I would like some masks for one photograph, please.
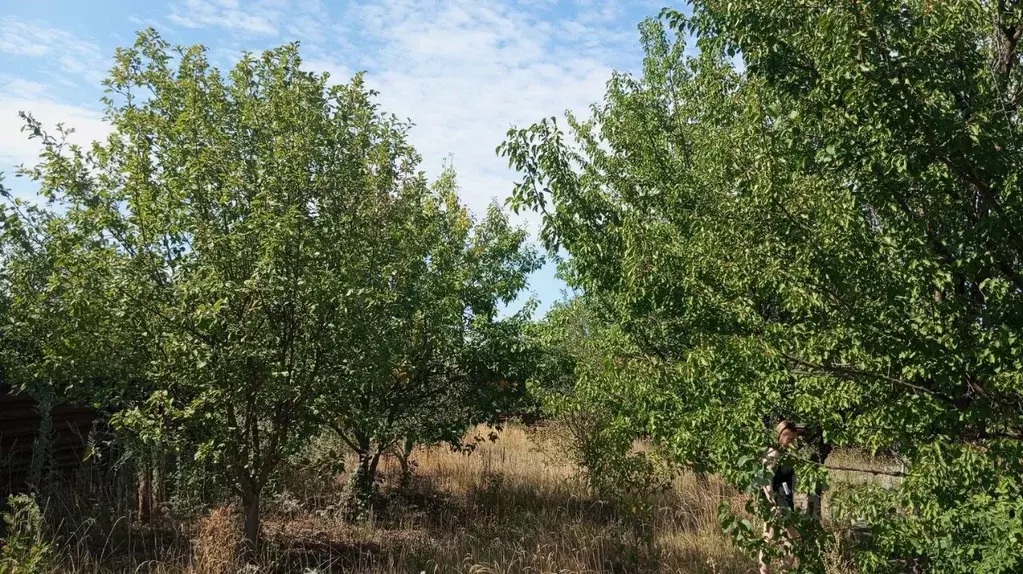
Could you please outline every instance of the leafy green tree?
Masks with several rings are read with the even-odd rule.
[[[243,501],[245,542],[251,550],[258,546],[260,493],[281,460],[320,427],[323,417],[318,398],[341,387],[348,359],[347,347],[365,335],[358,317],[368,305],[369,286],[359,263],[379,247],[375,216],[408,193],[416,195],[425,184],[415,169],[419,158],[406,140],[407,125],[379,112],[359,75],[348,85],[328,85],[326,76],[302,71],[297,45],[287,45],[256,56],[246,54],[226,77],[208,63],[203,47],[172,48],[151,29],[141,33],[133,48],[120,49],[106,85],[106,118],[113,132],[86,151],[45,137],[42,163],[26,172],[40,184],[42,194],[60,207],[59,226],[74,238],[54,245],[60,257],[82,254],[79,281],[89,284],[62,300],[61,309],[101,309],[111,332],[139,336],[125,344],[145,350],[145,374],[155,389],[145,400],[119,413],[116,422],[146,438],[160,433],[197,446],[197,459],[213,472],[221,470]],[[64,267],[53,265],[50,274],[62,275]]]
[[[101,288],[111,269],[107,254],[92,252],[84,244],[85,236],[52,211],[15,197],[0,185],[3,218],[0,233],[0,291],[2,295],[2,344],[0,359],[4,369],[4,382],[43,401],[66,400],[104,404],[113,401],[138,374],[139,347],[131,343],[136,335],[117,328],[123,323],[115,317]],[[63,130],[59,141],[44,134],[31,116],[25,116],[36,137],[46,138],[46,159],[66,148]]]
[[[652,366],[648,357],[629,340],[606,309],[604,303],[592,295],[583,294],[554,304],[543,320],[535,325],[531,333],[537,347],[541,350],[530,380],[531,391],[540,401],[545,415],[558,421],[568,432],[567,440],[560,447],[585,474],[590,487],[597,495],[610,502],[626,502],[632,509],[647,503],[652,490],[665,485],[666,470],[657,458],[657,452],[637,451],[634,447],[636,440],[646,435],[645,419],[637,416],[635,405],[645,398],[634,393],[642,388],[632,382],[647,376]]]
[[[46,488],[46,468],[51,459],[49,410],[63,403],[94,406],[102,417],[112,413],[128,399],[141,397],[149,390],[143,370],[146,347],[135,344],[141,333],[120,328],[129,324],[116,315],[117,307],[106,297],[103,286],[112,268],[107,254],[90,251],[85,245],[84,236],[47,208],[16,198],[0,186],[4,204],[0,208],[4,218],[0,224],[0,363],[0,380],[5,387],[32,395],[42,418],[33,447],[28,482],[35,489]],[[43,156],[66,148],[65,131],[61,129],[56,140],[44,134],[39,125],[26,115],[32,137],[44,138],[48,145]]]
[[[796,462],[800,488],[816,495],[827,485],[826,455],[833,446],[857,446],[897,452],[909,470],[897,487],[849,489],[833,498],[832,516],[843,521],[866,520],[872,535],[855,553],[864,571],[905,571],[911,562],[937,572],[1009,572],[1020,568],[1022,538],[1023,374],[1018,360],[1023,303],[1019,127],[1021,9],[1012,2],[859,1],[842,3],[699,0],[690,18],[668,11],[674,27],[697,38],[700,55],[687,58],[684,44],[653,21],[640,27],[646,55],[642,77],[616,74],[589,119],[568,118],[572,143],[552,119],[511,133],[501,150],[524,175],[512,203],[542,212],[544,241],[571,254],[572,283],[609,301],[623,332],[658,365],[647,377],[622,380],[607,372],[605,383],[644,391],[632,414],[645,419],[651,435],[696,469],[716,472],[753,492],[769,478],[761,461],[773,419],[787,415],[811,428],[811,453]],[[770,520],[793,520],[803,536],[796,549],[804,569],[820,571],[825,538],[818,524],[798,514],[772,517],[762,499],[750,508]],[[753,551],[763,543],[749,525],[729,519],[725,524]],[[746,67],[734,68],[737,53]]]
[[[353,476],[355,510],[362,510],[372,497],[379,458],[392,448],[400,448],[403,465],[415,444],[446,442],[458,444],[469,425],[493,421],[504,400],[512,398],[521,385],[506,385],[515,362],[509,358],[523,315],[498,319],[498,304],[511,302],[526,285],[526,276],[539,267],[536,251],[525,246],[526,232],[511,227],[506,216],[494,205],[483,219],[475,223],[458,199],[454,175],[449,169],[431,189],[422,188],[389,205],[388,219],[373,222],[374,248],[357,264],[365,275],[366,304],[357,317],[362,335],[349,346],[344,387],[323,397],[335,431],[360,458]]]

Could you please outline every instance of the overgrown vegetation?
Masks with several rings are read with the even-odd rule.
[[[400,464],[389,455],[380,462],[381,491],[371,519],[350,523],[335,505],[349,485],[347,476],[323,473],[312,479],[299,459],[316,458],[311,451],[286,464],[273,496],[264,498],[263,545],[253,572],[445,573],[450,572],[649,572],[738,574],[750,571],[750,561],[732,548],[719,527],[715,513],[721,499],[741,507],[741,495],[714,481],[706,482],[688,474],[675,477],[669,488],[651,497],[643,508],[594,497],[573,462],[560,453],[571,436],[556,426],[530,429],[514,423],[499,432],[500,438],[480,444],[471,454],[442,446],[416,449],[412,456],[418,463],[414,480],[403,487]],[[237,505],[217,503],[199,511],[154,518],[148,525],[122,520],[109,529],[96,520],[57,537],[48,563],[32,572],[109,573],[131,571],[200,574],[233,574],[245,567],[240,545],[242,515]],[[314,452],[340,448],[334,438],[310,446]],[[345,452],[346,461],[355,464],[356,453]],[[482,426],[467,436],[488,432]]]
[[[494,572],[746,572],[757,554],[779,555],[760,528],[795,529],[794,551],[803,572],[1014,572],[1023,567],[1023,281],[1020,122],[1022,9],[1013,2],[695,0],[689,16],[669,9],[639,26],[645,57],[641,74],[615,73],[588,117],[567,116],[567,134],[554,118],[511,132],[498,150],[522,176],[508,203],[540,216],[540,238],[576,295],[534,318],[532,301],[512,316],[500,310],[522,293],[542,258],[498,204],[476,218],[464,207],[452,169],[429,182],[407,137],[410,125],[382,112],[360,74],[344,85],[302,70],[297,44],[245,57],[227,73],[210,65],[203,47],[172,47],[150,28],[116,55],[104,103],[112,135],[84,150],[24,114],[28,134],[43,145],[39,163],[18,172],[39,185],[40,203],[14,197],[6,189],[0,248],[0,373],[4,383],[36,398],[43,416],[24,487],[35,495],[9,498],[0,571],[235,571],[245,563],[255,571]],[[49,472],[48,409],[62,402],[93,405],[100,414],[74,485]],[[798,473],[799,506],[777,513],[759,492],[772,478],[763,456],[782,417],[807,426],[803,442],[782,456]],[[530,414],[542,423],[502,429],[508,413]]]
[[[616,74],[590,118],[567,117],[569,135],[552,119],[510,133],[500,150],[523,175],[512,201],[543,214],[542,236],[548,247],[568,252],[567,276],[626,336],[604,352],[603,370],[579,380],[586,394],[620,410],[615,419],[642,429],[678,461],[752,492],[770,479],[761,460],[774,422],[785,416],[809,426],[809,451],[795,461],[801,490],[816,496],[828,485],[827,456],[835,447],[854,446],[899,456],[909,475],[894,488],[846,488],[831,506],[832,527],[846,529],[863,520],[871,530],[854,555],[862,571],[1011,572],[1023,566],[1020,465],[1023,460],[1023,388],[1019,361],[1021,316],[1019,93],[1020,8],[1013,2],[739,2],[697,0],[690,17],[666,10],[671,29],[653,20],[641,27],[646,55],[642,76]],[[822,571],[832,536],[805,513],[774,513],[761,496],[748,510],[775,525],[792,521],[802,537],[795,547],[804,571]],[[764,543],[753,524],[724,517],[739,544],[756,552]],[[695,35],[700,55],[687,56],[682,34]]]
[[[284,460],[325,428],[335,429],[360,455],[351,498],[357,510],[370,503],[379,454],[397,442],[459,441],[467,426],[489,420],[517,394],[512,364],[520,317],[498,318],[498,304],[514,299],[540,261],[496,206],[476,222],[458,200],[453,173],[430,185],[417,169],[419,157],[406,141],[407,125],[379,112],[359,75],[348,85],[327,85],[327,76],[303,72],[296,44],[242,59],[226,77],[209,64],[201,47],[173,48],[150,29],[130,48],[119,51],[107,85],[106,116],[114,131],[87,151],[70,145],[26,115],[26,128],[44,145],[40,164],[20,172],[38,183],[47,207],[27,206],[15,199],[4,224],[8,381],[39,396],[84,397],[115,407],[109,422],[129,437],[141,470],[154,447],[177,449],[240,497],[245,516],[244,541],[257,553],[263,491]]]
[[[44,521],[41,510],[34,499],[26,495],[12,495],[6,502],[7,511],[2,515],[4,530],[3,546],[0,550],[0,574],[31,574],[48,568],[51,564],[53,550],[46,537]]]

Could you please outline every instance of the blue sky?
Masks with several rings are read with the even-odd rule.
[[[528,123],[569,110],[581,111],[601,97],[612,70],[638,71],[641,63],[637,26],[644,17],[656,15],[669,0],[619,2],[612,0],[425,1],[225,0],[124,1],[87,2],[79,0],[36,0],[29,2],[6,2],[0,17],[0,171],[6,172],[6,185],[20,194],[32,194],[31,183],[13,178],[13,165],[32,163],[39,149],[20,132],[19,110],[30,111],[48,126],[61,122],[76,129],[75,140],[84,144],[107,133],[100,111],[101,85],[116,47],[131,44],[136,30],[152,25],[172,44],[205,44],[216,64],[228,68],[244,50],[257,51],[298,39],[308,69],[329,72],[334,80],[345,83],[356,71],[366,71],[368,84],[381,92],[379,101],[386,110],[416,122],[410,138],[423,156],[426,173],[434,177],[449,156],[458,174],[463,199],[475,213],[482,213],[492,198],[505,199],[516,176],[494,152],[509,127]],[[565,287],[554,277],[553,263],[534,275],[529,286],[544,311]],[[536,218],[525,214],[517,219],[534,230]]]

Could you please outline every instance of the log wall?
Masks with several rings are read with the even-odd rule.
[[[0,496],[4,501],[9,494],[27,491],[36,435],[42,420],[35,400],[27,395],[15,393],[0,383]],[[86,441],[96,415],[92,409],[63,404],[55,406],[51,411],[51,427],[49,449],[51,457],[44,468],[66,478],[71,478],[81,463],[85,454]]]

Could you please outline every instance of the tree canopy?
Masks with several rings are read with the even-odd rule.
[[[541,212],[546,245],[570,253],[570,282],[608,305],[649,371],[623,380],[614,362],[590,385],[631,389],[630,413],[682,462],[721,474],[746,489],[765,481],[761,457],[775,420],[787,416],[810,426],[814,453],[799,461],[800,489],[818,493],[828,476],[821,463],[832,446],[858,446],[902,456],[909,473],[896,489],[853,488],[833,501],[832,517],[869,522],[873,537],[856,556],[867,571],[902,571],[910,560],[942,572],[1011,571],[1019,567],[1023,412],[1020,354],[1021,302],[1019,101],[1019,9],[1008,2],[732,2],[694,1],[692,17],[666,11],[675,35],[653,20],[641,27],[646,56],[642,75],[616,74],[589,118],[567,117],[568,135],[553,118],[514,131],[499,149],[523,175],[512,204]],[[803,522],[802,564],[819,569],[822,539],[811,522]],[[727,522],[751,548],[760,543],[756,534],[739,522]],[[697,37],[699,55],[687,57],[682,35]]]
[[[475,223],[457,199],[454,173],[448,170],[434,186],[418,197],[407,198],[397,225],[384,221],[367,223],[375,236],[372,253],[361,263],[373,300],[357,314],[361,335],[346,346],[347,362],[343,391],[322,396],[333,429],[360,457],[355,482],[364,503],[372,493],[372,483],[381,454],[396,446],[410,450],[412,445],[445,442],[458,445],[470,424],[497,423],[495,416],[524,396],[524,378],[516,373],[525,367],[518,355],[525,345],[521,331],[527,320],[531,306],[507,318],[499,318],[499,303],[509,304],[525,286],[526,276],[538,267],[539,258],[533,249],[525,249],[526,231],[511,227],[506,215],[492,204],[485,218]]]
[[[420,157],[408,140],[409,124],[379,110],[360,73],[347,84],[330,84],[328,75],[304,72],[296,43],[242,58],[226,75],[210,64],[204,47],[173,47],[151,29],[141,32],[133,47],[118,49],[103,99],[111,135],[87,149],[71,146],[26,114],[26,128],[44,145],[39,164],[21,171],[37,183],[48,205],[36,206],[6,196],[3,257],[4,366],[20,388],[115,405],[112,421],[142,441],[190,449],[199,464],[222,476],[242,499],[248,547],[258,544],[261,493],[283,460],[329,424],[345,421],[379,445],[393,439],[380,428],[419,440],[447,439],[495,408],[486,389],[505,375],[501,340],[518,318],[500,319],[498,305],[516,298],[540,259],[497,207],[476,222],[459,200],[452,172],[432,186],[419,168]],[[436,414],[445,430],[414,434],[418,423]],[[449,375],[455,372],[467,380],[458,387]],[[432,392],[444,395],[444,400],[420,400]],[[396,378],[417,385],[386,384]]]

